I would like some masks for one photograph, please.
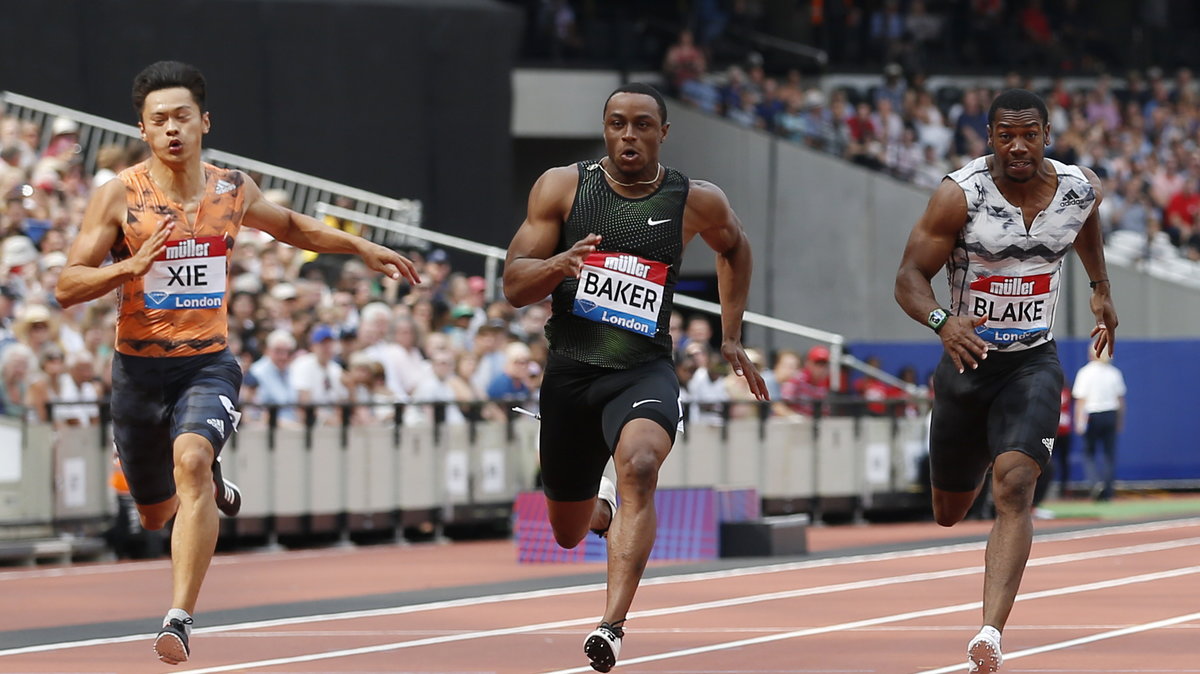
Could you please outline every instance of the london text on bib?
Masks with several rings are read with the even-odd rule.
[[[642,335],[651,336],[656,335],[658,316],[662,305],[669,264],[644,259],[635,255],[619,253],[593,253],[585,259],[573,306],[573,313],[586,319],[619,327]]]
[[[986,341],[998,344],[1020,343],[1035,340],[1048,331],[1051,318],[1045,311],[1051,290],[1051,274],[1021,277],[990,276],[977,279],[971,283],[971,312],[976,317],[986,317],[986,323],[975,331]]]
[[[194,238],[168,242],[163,252],[156,258],[144,279],[145,308],[172,310],[219,308],[223,303],[226,287],[226,244],[221,236]]]

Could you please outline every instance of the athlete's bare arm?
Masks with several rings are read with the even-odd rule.
[[[574,244],[571,248],[558,254],[554,254],[564,223],[570,212],[578,182],[576,166],[550,168],[534,183],[528,199],[527,216],[508,247],[503,277],[504,295],[513,306],[520,307],[539,301],[548,296],[563,279],[577,277],[582,271],[584,258],[595,250],[601,239],[600,235],[590,234]]]
[[[932,196],[925,211],[912,230],[899,267],[895,284],[895,298],[904,311],[916,321],[925,325],[930,312],[939,307],[930,281],[945,265],[950,256],[958,236],[968,220],[965,194],[957,184],[948,179],[943,180]],[[977,367],[978,360],[986,357],[987,344],[974,330],[985,321],[986,317],[972,318],[968,316],[956,317],[952,316],[943,325],[939,332],[945,350],[961,374],[966,367]]]
[[[1089,335],[1096,338],[1094,346],[1097,355],[1107,348],[1110,356],[1113,352],[1115,337],[1115,332],[1118,322],[1110,291],[1110,285],[1104,257],[1103,243],[1099,218],[1099,206],[1103,197],[1101,182],[1096,174],[1089,168],[1081,167],[1085,175],[1095,190],[1096,196],[1092,211],[1075,239],[1074,247],[1091,281],[1103,281],[1095,284],[1090,301],[1091,309],[1096,319],[1096,325]]]
[[[413,284],[420,284],[420,279],[415,267],[411,261],[392,250],[322,223],[313,218],[279,206],[265,199],[257,185],[244,175],[243,185],[246,190],[246,206],[243,224],[263,231],[280,241],[303,249],[321,253],[341,253],[359,255],[371,270],[385,274],[394,280],[403,277]]]
[[[125,185],[121,180],[112,180],[99,187],[90,200],[84,214],[80,230],[69,250],[67,264],[60,276],[56,288],[56,298],[61,307],[66,307],[103,296],[130,279],[144,275],[149,269],[154,259],[162,252],[174,226],[172,218],[163,218],[153,235],[129,258],[109,265],[101,266],[120,235],[126,212]]]
[[[733,367],[737,375],[745,377],[751,391],[758,400],[769,400],[769,395],[764,380],[746,354],[741,343],[743,315],[749,291],[752,272],[752,256],[749,243],[740,221],[720,188],[706,181],[692,180],[684,213],[684,242],[685,246],[697,233],[717,254],[716,261],[722,328],[721,354]]]

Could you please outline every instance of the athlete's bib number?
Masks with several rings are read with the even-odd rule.
[[[593,253],[585,259],[574,302],[573,313],[586,319],[610,325],[648,336],[656,335],[658,320],[663,301],[668,268],[666,263],[643,259],[635,255],[616,253]]]
[[[1031,342],[1048,332],[1051,318],[1048,312],[1052,278],[1050,274],[1022,277],[988,276],[971,282],[971,312],[976,317],[986,317],[986,323],[976,330],[984,340],[1000,345]]]
[[[226,288],[226,246],[223,237],[202,237],[169,242],[163,252],[156,258],[144,279],[145,307],[152,309],[178,310],[219,308],[223,305]]]

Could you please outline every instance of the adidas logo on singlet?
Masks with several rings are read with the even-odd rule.
[[[1078,206],[1084,204],[1085,198],[1080,196],[1072,189],[1068,189],[1068,192],[1063,197],[1062,201],[1060,202],[1060,206],[1064,207],[1071,206]]]
[[[219,180],[214,190],[217,195],[221,195],[232,191],[237,188],[234,184],[224,180]]]

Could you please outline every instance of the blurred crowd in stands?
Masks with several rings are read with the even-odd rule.
[[[270,422],[266,406],[279,406],[274,423],[363,423],[394,420],[412,424],[437,419],[456,424],[470,418],[503,418],[517,402],[533,411],[548,350],[543,330],[550,311],[548,300],[515,311],[485,278],[456,271],[450,254],[442,249],[406,251],[418,265],[423,283],[416,287],[375,274],[354,256],[315,255],[277,242],[257,230],[244,229],[238,234],[231,262],[228,301],[229,347],[242,363],[245,374],[242,399],[247,424]],[[61,116],[43,125],[11,116],[0,119],[0,193],[6,197],[0,220],[0,415],[65,424],[96,423],[109,390],[115,337],[116,293],[63,310],[53,292],[92,189],[146,156],[141,142],[100,148],[95,173],[85,171],[77,122]],[[742,379],[731,376],[717,351],[709,317],[674,315],[672,323],[679,372],[694,412],[720,420],[714,404],[753,400]],[[816,346],[803,363],[797,353],[781,352],[770,365],[755,351],[756,363],[775,366],[769,374],[776,400],[793,397],[792,405],[776,405],[777,414],[813,413],[811,398],[824,397],[829,385],[829,352]],[[877,399],[903,396],[899,389],[875,387],[870,394]],[[267,197],[289,206],[286,192],[266,190]],[[330,218],[325,223],[355,232],[360,226]],[[729,411],[734,415],[754,414],[753,404]]]

